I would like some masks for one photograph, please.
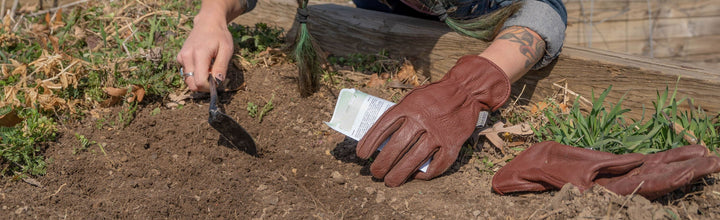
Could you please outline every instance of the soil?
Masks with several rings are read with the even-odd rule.
[[[59,141],[50,144],[45,153],[49,163],[48,174],[23,181],[4,178],[0,192],[0,215],[15,219],[35,218],[40,219],[72,218],[77,219],[116,218],[148,219],[152,218],[193,219],[204,218],[251,219],[431,219],[545,219],[589,218],[652,219],[674,218],[691,219],[720,219],[720,185],[715,184],[713,176],[654,201],[649,201],[639,196],[618,196],[600,187],[582,194],[569,185],[559,191],[500,195],[491,191],[490,182],[493,174],[503,163],[490,167],[482,159],[500,159],[496,148],[486,147],[461,155],[453,168],[444,175],[429,181],[411,181],[400,187],[389,188],[368,174],[369,162],[356,157],[354,151],[356,142],[328,128],[322,121],[329,121],[336,100],[337,88],[362,84],[370,76],[354,73],[339,76],[341,83],[332,89],[327,86],[311,97],[301,99],[296,90],[295,67],[289,63],[267,67],[258,67],[244,72],[245,90],[220,94],[226,113],[238,121],[255,137],[260,153],[260,157],[253,157],[240,150],[229,147],[217,132],[207,124],[209,98],[201,97],[189,100],[180,108],[170,108],[165,105],[169,100],[149,100],[142,103],[135,119],[124,128],[109,123],[122,107],[117,107],[101,111],[98,117],[88,117],[82,120],[62,122]],[[261,121],[250,117],[246,108],[249,101],[263,106],[270,99],[275,107]],[[387,99],[394,95],[395,90],[363,88],[359,90]],[[98,143],[82,150],[77,134]]]
[[[717,173],[656,200],[649,201],[640,196],[618,196],[599,186],[582,194],[570,184],[558,191],[502,195],[492,192],[490,182],[493,175],[504,163],[505,156],[493,147],[481,144],[471,152],[464,152],[448,172],[430,181],[411,181],[400,187],[388,188],[381,181],[371,178],[368,170],[370,162],[356,157],[354,150],[356,142],[332,130],[322,122],[330,120],[339,88],[355,87],[367,93],[390,100],[403,95],[407,90],[362,87],[371,76],[344,71],[336,78],[340,84],[324,87],[313,96],[302,99],[296,91],[296,67],[291,64],[281,64],[235,72],[228,76],[241,90],[220,94],[225,112],[245,127],[255,139],[261,156],[255,157],[229,146],[215,129],[207,123],[209,101],[206,95],[197,95],[180,107],[168,105],[168,98],[150,97],[140,104],[134,120],[125,127],[112,123],[123,107],[99,109],[80,120],[61,120],[58,141],[48,144],[45,153],[48,163],[47,175],[21,180],[9,178],[0,179],[0,215],[7,219],[99,219],[104,218],[163,219],[432,219],[720,219],[720,185],[716,183]],[[248,101],[261,106],[271,100],[274,107],[261,121],[248,115]],[[86,149],[82,149],[78,134],[96,143]]]

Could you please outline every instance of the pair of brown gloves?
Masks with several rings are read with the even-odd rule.
[[[620,195],[628,195],[634,192],[651,200],[662,196],[690,183],[699,178],[712,173],[720,172],[720,157],[711,154],[706,146],[698,145],[690,145],[652,154],[645,155],[637,153],[620,155],[565,145],[551,141],[546,141],[534,145],[524,151],[497,172],[493,178],[492,183],[493,190],[500,194],[525,191],[542,191],[561,188],[565,183],[571,183],[583,191],[591,188],[594,184],[598,184]]]
[[[475,129],[477,118],[480,111],[494,111],[505,103],[510,93],[510,82],[505,73],[490,60],[476,55],[468,55],[459,59],[455,66],[439,81],[416,88],[382,115],[358,143],[355,153],[362,158],[370,158],[380,146],[385,145],[369,168],[375,178],[382,179],[387,186],[396,187],[411,179],[429,180],[445,172],[455,161],[463,143]],[[632,193],[637,187],[637,193],[651,199],[658,197],[682,186],[704,175],[720,171],[720,158],[709,154],[707,148],[697,145],[682,147],[651,155],[633,154],[619,155],[563,145],[555,142],[543,142],[530,147],[500,170],[493,178],[493,189],[500,194],[521,191],[540,191],[559,188],[570,182],[584,191],[597,183],[619,194],[626,195]],[[421,172],[417,169],[431,158],[427,172]]]

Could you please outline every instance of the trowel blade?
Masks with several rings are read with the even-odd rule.
[[[249,154],[254,156],[258,156],[255,143],[251,135],[239,124],[229,116],[223,113],[218,108],[217,101],[217,85],[218,83],[214,77],[210,76],[210,90],[211,96],[208,123],[216,130],[234,147],[244,151]]]
[[[254,141],[250,134],[240,125],[235,121],[227,115],[220,112],[211,110],[210,112],[210,116],[208,120],[209,124],[215,129],[235,147],[246,152],[251,155],[257,156],[257,149]]]

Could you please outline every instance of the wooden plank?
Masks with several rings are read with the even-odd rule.
[[[708,46],[711,45],[720,45],[720,35],[714,35],[710,36],[690,37],[655,39],[653,41],[653,50],[652,57],[657,58],[678,58],[689,57],[697,55],[716,54],[720,54],[720,47]],[[592,44],[592,48],[626,53],[636,55],[650,56],[650,46],[648,40],[629,40],[627,41],[614,41],[610,42],[594,41]],[[578,41],[575,39],[566,39],[565,44],[569,45],[586,47],[590,46],[588,42]]]
[[[595,0],[591,1],[585,0],[563,0],[568,14],[568,20],[571,25],[575,23],[583,23],[591,19],[595,22],[610,22],[617,21],[648,20],[648,2],[649,4],[652,18],[676,18],[683,17],[687,18],[708,17],[713,17],[720,16],[720,0],[653,0],[624,0],[619,1],[613,0]]]
[[[594,41],[602,41],[609,42],[616,41],[637,40],[648,39],[651,32],[650,27],[651,23],[647,20],[633,20],[625,22],[607,22],[588,24],[580,24],[573,26],[569,26],[566,32],[566,38],[571,39],[576,39],[579,41],[586,41],[591,38]],[[663,18],[653,19],[652,24],[652,35],[654,39],[707,36],[716,35],[720,35],[720,16],[714,17],[686,18],[683,17],[677,18]]]
[[[530,101],[540,100],[559,90],[552,83],[562,80],[566,80],[570,89],[586,97],[590,97],[592,91],[598,93],[612,84],[613,90],[608,97],[608,101],[615,102],[625,95],[624,107],[632,109],[631,116],[638,118],[644,106],[651,109],[656,96],[656,91],[673,87],[678,77],[683,76],[677,85],[679,97],[692,97],[697,103],[710,112],[720,112],[720,93],[720,73],[706,69],[622,54],[570,46],[566,46],[559,60],[552,65],[541,70],[531,72],[513,85],[513,94],[518,95],[520,90],[525,89],[522,97]],[[383,49],[388,50],[391,56],[401,56],[410,58],[420,72],[430,76],[432,80],[440,79],[459,57],[466,54],[476,54],[486,48],[488,43],[462,36],[453,32],[443,23],[335,5],[323,4],[310,6],[309,29],[322,48],[331,53],[341,55],[352,53],[375,53]],[[293,0],[260,0],[255,11],[239,17],[236,21],[243,24],[253,24],[259,22],[271,23],[288,29],[292,26],[296,5]]]

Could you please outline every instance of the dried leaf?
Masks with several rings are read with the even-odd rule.
[[[0,116],[0,126],[9,127],[13,127],[17,124],[21,122],[22,122],[23,119],[19,118],[15,110],[11,110],[11,111],[7,113],[4,115]]]
[[[102,89],[107,93],[107,94],[111,96],[110,98],[105,100],[101,102],[101,106],[108,107],[117,104],[124,97],[128,94],[128,88],[120,88],[106,87]],[[127,101],[130,102],[136,101],[141,102],[144,97],[145,93],[145,89],[141,86],[137,85],[132,85],[131,88],[131,93],[130,91],[131,96],[127,98]]]
[[[183,101],[187,99],[190,99],[191,97],[187,92],[183,92],[179,94],[169,94],[169,97],[172,102],[178,102]],[[190,90],[185,90],[188,91]]]
[[[532,105],[530,109],[530,113],[532,114],[536,114],[541,112],[546,108],[547,108],[549,104],[545,102],[542,101]]]
[[[373,74],[369,77],[371,78],[365,83],[367,87],[374,88],[379,88],[385,85],[385,81],[379,78],[377,74]]]
[[[388,85],[388,87],[393,88],[407,89],[411,89],[415,87],[412,85],[406,84],[401,82],[396,79],[392,79]]]
[[[12,27],[12,19],[9,12],[4,16],[3,20],[2,27],[1,27],[4,32],[9,32]]]
[[[57,37],[53,36],[49,36],[48,39],[49,39],[52,46],[55,54],[59,54],[63,51],[60,50],[59,42],[59,39]]]
[[[36,4],[31,4],[33,5],[28,4],[26,5],[21,7],[17,12],[22,14],[27,13],[31,13],[37,11],[39,7],[38,6],[40,5]]]
[[[419,86],[420,82],[418,80],[417,73],[414,68],[414,67],[411,63],[411,62],[406,59],[397,74],[397,79],[401,82],[415,86]]]
[[[18,89],[15,87],[11,86],[7,86],[3,88],[4,96],[3,104],[6,105],[16,106],[20,106],[22,104],[21,103],[17,97],[16,94],[17,96]]]
[[[132,85],[132,91],[133,97],[128,98],[128,102],[131,102],[137,100],[137,102],[141,102],[143,99],[145,94],[145,90],[142,86],[138,85]]]
[[[120,88],[106,87],[102,89],[109,95],[113,97],[123,97],[127,92],[127,88]]]

